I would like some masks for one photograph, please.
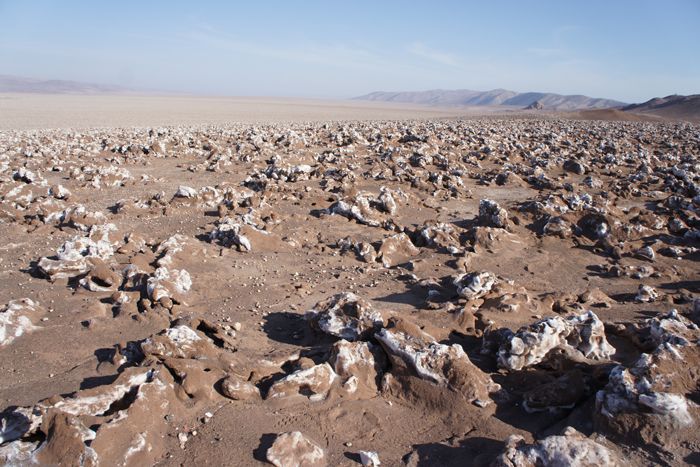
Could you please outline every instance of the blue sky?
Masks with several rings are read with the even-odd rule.
[[[211,94],[343,98],[378,90],[472,89],[481,90],[504,88],[519,91],[543,91],[613,98],[631,102],[674,93],[700,93],[700,0],[485,1],[481,2],[455,1],[249,1],[245,2],[111,1],[0,1],[0,74],[116,84],[142,88]]]

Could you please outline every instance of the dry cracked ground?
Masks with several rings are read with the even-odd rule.
[[[700,463],[700,299],[699,254],[700,226],[700,128],[690,124],[488,119],[209,126],[129,129],[5,131],[0,134],[0,462],[11,465],[263,465],[493,465],[497,466],[680,465]]]

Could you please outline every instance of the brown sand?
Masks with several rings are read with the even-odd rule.
[[[688,324],[698,295],[697,206],[693,200],[697,168],[680,157],[698,155],[698,127],[657,123],[581,122],[566,120],[445,120],[222,126],[227,120],[447,117],[446,111],[364,105],[252,103],[247,100],[135,99],[20,96],[0,101],[2,107],[26,116],[17,121],[2,112],[2,125],[15,127],[183,124],[170,129],[2,132],[0,305],[27,297],[38,305],[16,305],[34,327],[0,347],[0,409],[20,426],[0,448],[6,459],[22,459],[13,449],[25,449],[29,460],[74,462],[94,456],[103,464],[160,465],[261,465],[276,434],[299,431],[324,450],[327,465],[358,465],[360,451],[377,451],[383,465],[489,465],[504,449],[506,438],[517,433],[527,444],[573,427],[585,434],[562,437],[566,453],[576,441],[604,450],[580,461],[598,463],[607,455],[631,465],[694,463],[700,439],[684,422],[636,404],[610,422],[597,405],[596,393],[614,394],[611,367],[630,368],[643,351],[671,361],[658,341],[650,340],[649,319],[676,308]],[[653,398],[670,391],[688,404],[692,427],[698,419],[697,331],[683,327],[687,347],[668,337],[687,364],[665,364],[654,370],[660,385],[644,395]],[[304,313],[335,294],[353,292],[364,301],[336,308],[340,322],[357,327],[361,359],[345,370],[338,362],[338,329],[306,321]],[[512,344],[506,334],[546,317],[563,320],[567,337],[540,355],[534,347],[520,370],[503,364]],[[70,260],[51,263],[62,244],[74,238],[104,242]],[[594,329],[565,320],[590,310],[606,324]],[[648,302],[636,301],[640,284],[653,287],[658,296]],[[85,265],[86,269],[48,280],[50,264],[63,272]],[[315,310],[327,314],[337,302],[333,298]],[[672,373],[677,383],[670,389],[660,384]],[[179,280],[184,269],[192,279],[191,289]],[[423,369],[412,360],[412,351],[425,357]],[[218,123],[215,127],[186,127],[187,123]],[[72,193],[65,200],[58,183]],[[526,412],[524,402],[542,411]],[[74,210],[81,203],[91,215]],[[111,109],[100,114],[96,102]]]

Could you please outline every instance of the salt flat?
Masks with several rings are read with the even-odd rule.
[[[188,96],[23,94],[0,94],[0,129],[31,129],[162,126],[209,124],[223,124],[235,122],[256,123],[343,120],[386,120],[442,118],[491,113],[494,109],[474,108],[435,108],[406,104],[261,97],[210,97]]]

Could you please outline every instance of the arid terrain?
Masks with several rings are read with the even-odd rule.
[[[535,114],[474,116],[463,110],[352,102],[336,104],[308,101],[142,97],[5,95],[0,97],[0,320],[0,463],[11,465],[177,465],[432,466],[692,465],[700,463],[700,244],[700,126],[682,122],[573,120]]]
[[[235,122],[260,123],[299,122],[345,120],[391,120],[415,118],[452,118],[468,115],[482,115],[497,112],[503,113],[502,109],[439,108],[397,103],[316,100],[311,99],[224,97],[133,95],[64,95],[60,94],[0,93],[0,129],[95,128],[198,125],[207,124],[220,125]]]

